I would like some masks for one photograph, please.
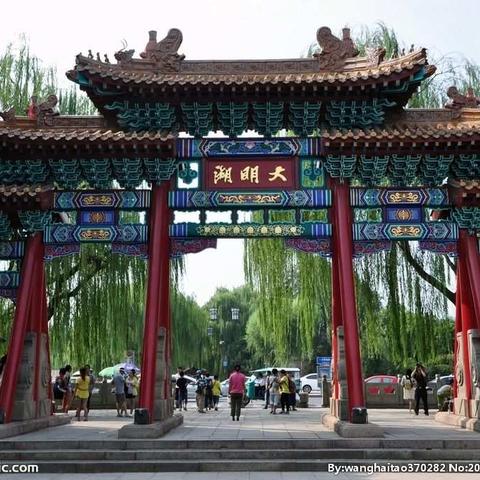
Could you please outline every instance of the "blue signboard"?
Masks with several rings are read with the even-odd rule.
[[[330,366],[332,357],[330,356],[326,357],[328,356],[323,357],[319,356],[317,357],[316,358],[316,363],[317,365],[321,365]]]

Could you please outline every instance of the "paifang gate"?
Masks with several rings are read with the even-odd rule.
[[[478,419],[480,391],[480,257],[477,238],[480,227],[480,102],[470,91],[464,95],[452,87],[446,108],[425,110],[406,109],[406,104],[419,85],[436,70],[428,64],[424,48],[389,60],[380,48],[360,58],[346,28],[340,40],[325,26],[316,33],[321,52],[313,58],[253,61],[190,61],[178,52],[182,39],[181,31],[173,29],[158,43],[155,31],[138,59],[131,50],[115,53],[116,64],[78,55],[75,67],[66,75],[86,92],[101,114],[92,118],[55,115],[56,97],[32,104],[28,119],[7,110],[0,125],[0,258],[22,260],[20,270],[0,273],[1,294],[17,301],[14,322],[0,395],[3,422],[49,415],[49,363],[44,260],[78,252],[81,243],[109,243],[114,254],[143,256],[149,265],[142,364],[140,406],[148,410],[150,421],[164,420],[172,415],[169,384],[170,353],[169,258],[214,246],[217,238],[282,237],[290,247],[332,258],[332,262],[334,386],[331,403],[332,414],[350,421],[352,409],[365,407],[353,271],[353,258],[387,249],[397,240],[419,241],[419,248],[457,257],[456,368],[456,413]],[[133,210],[147,212],[145,223],[121,223],[120,213]],[[178,220],[185,211],[192,218],[188,223]],[[225,137],[207,137],[211,131],[221,131]],[[239,135],[249,130],[257,133],[249,139]]]

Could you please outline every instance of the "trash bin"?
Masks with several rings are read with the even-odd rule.
[[[351,423],[358,424],[364,424],[368,423],[368,420],[367,409],[363,407],[357,407],[352,409],[351,422]]]
[[[247,392],[247,396],[252,400],[255,399],[255,381],[251,380],[252,381],[247,382],[246,387]]]

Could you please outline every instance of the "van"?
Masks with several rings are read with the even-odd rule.
[[[258,375],[261,374],[265,377],[268,371],[273,372],[271,371],[275,368],[279,371],[284,370],[289,374],[293,374],[293,379],[295,383],[297,393],[299,392],[301,387],[300,372],[300,368],[282,367],[267,367],[260,369],[250,371],[251,375],[247,380],[246,385],[248,392],[248,385],[252,383],[257,381]]]

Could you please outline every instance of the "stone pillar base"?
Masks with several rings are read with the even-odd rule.
[[[340,420],[345,421],[349,421],[348,406],[348,400],[344,399],[336,399],[330,398],[330,414]]]
[[[174,412],[174,399],[158,399],[160,400],[155,400],[154,405],[154,409],[153,418],[155,422],[160,422],[165,420],[168,418],[173,416]]]
[[[337,417],[330,414],[322,414],[322,424],[329,429],[332,430],[340,436],[347,438],[383,438],[384,434],[382,427],[376,424],[371,423],[363,424],[354,424],[347,421],[342,421]]]
[[[143,439],[158,438],[163,436],[171,430],[177,427],[183,423],[183,415],[179,414],[176,414],[165,419],[165,420],[144,425],[130,424],[123,426],[118,432],[118,438],[124,439],[125,438],[139,438]]]
[[[468,415],[468,404],[466,399],[464,398],[455,398],[454,401],[454,411],[455,415],[463,417],[467,417]]]

